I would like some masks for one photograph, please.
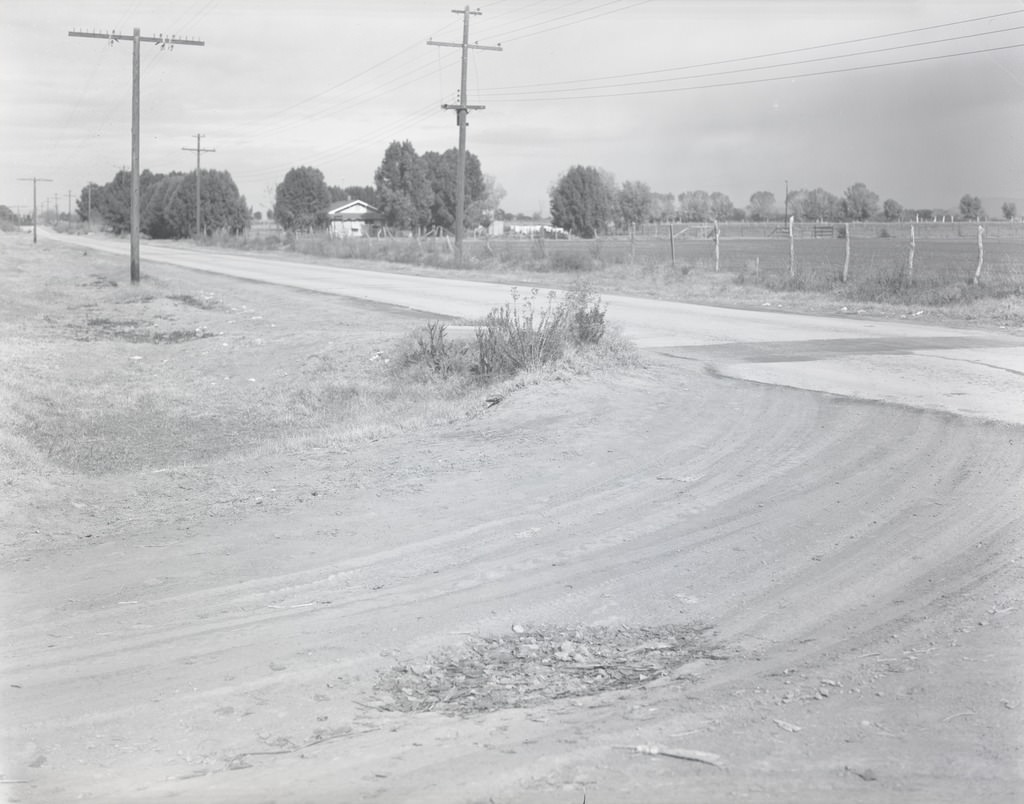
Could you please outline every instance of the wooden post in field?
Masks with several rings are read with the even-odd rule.
[[[844,224],[845,244],[845,257],[842,278],[843,283],[846,283],[848,279],[851,252],[850,233],[850,227],[848,222]]]
[[[795,277],[795,260],[794,237],[794,216],[790,216],[788,220],[788,229],[790,253],[789,260],[789,271],[791,279]]]
[[[676,264],[675,257],[675,253],[674,234],[673,225],[670,223],[668,228],[669,230],[670,252],[671,266],[674,270]]]
[[[913,224],[910,227],[910,245],[908,258],[907,281],[908,285],[912,284],[913,278],[914,259],[916,246],[915,235],[915,230]]]
[[[983,239],[984,227],[980,225],[978,227],[978,264],[973,279],[972,284],[977,284],[979,283],[982,270],[983,260]]]
[[[720,268],[720,228],[716,219],[714,222],[714,239],[715,247],[714,245],[715,263],[715,271],[718,272]]]

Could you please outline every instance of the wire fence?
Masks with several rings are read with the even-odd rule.
[[[1024,286],[1024,224],[1012,222],[896,223],[794,224],[792,236],[784,223],[720,223],[716,238],[713,224],[648,224],[629,236],[588,239],[543,239],[499,238],[465,241],[466,254],[478,257],[490,256],[502,259],[546,259],[555,266],[583,269],[593,262],[617,264],[671,264],[684,270],[736,272],[761,277],[790,278],[808,284],[830,284],[834,282],[903,282],[925,287],[979,282],[991,287],[1020,293]]]

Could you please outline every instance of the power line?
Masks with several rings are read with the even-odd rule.
[[[646,76],[670,72],[678,72],[776,57],[877,40],[978,22],[1024,13],[1024,9],[987,16],[971,18],[952,22],[845,40],[753,55],[654,70],[601,76],[592,78],[572,79],[563,81],[493,87],[493,90],[519,89],[584,83]]]
[[[503,98],[502,102],[511,103],[526,102],[603,99],[609,98],[658,94],[759,84],[782,80],[788,80],[838,74],[864,70],[926,62],[950,58],[995,52],[1024,47],[1024,43],[1014,44],[905,60],[802,73],[701,85],[642,90],[627,92],[572,96],[560,96],[556,98]]]
[[[633,86],[639,86],[676,81],[718,77],[742,73],[802,65],[889,52],[986,36],[1017,31],[1024,29],[1024,25],[1014,27],[961,35],[923,42],[911,43],[836,55],[818,57],[779,63],[692,75],[599,85],[579,88],[583,90],[610,89]],[[566,88],[534,90],[540,94],[551,94],[572,91]],[[530,94],[525,92],[507,92],[492,90],[502,96],[522,94]]]

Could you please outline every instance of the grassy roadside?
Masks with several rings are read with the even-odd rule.
[[[566,350],[556,362],[508,375],[478,376],[469,371],[441,374],[410,358],[426,322],[421,313],[162,266],[134,288],[126,282],[124,258],[11,236],[0,236],[0,517],[0,546],[8,555],[48,543],[56,545],[108,536],[135,537],[139,528],[171,523],[179,534],[202,516],[232,516],[257,504],[266,509],[311,494],[310,483],[344,483],[346,454],[380,438],[474,418],[520,387],[589,373],[596,377],[611,364],[635,365],[637,351],[614,336],[595,348]]]
[[[338,449],[352,441],[380,438],[403,430],[459,420],[482,409],[485,399],[503,396],[514,386],[568,373],[596,370],[609,360],[630,361],[630,351],[569,350],[550,366],[532,366],[517,376],[419,371],[412,356],[422,317],[347,300],[206,276],[201,283],[189,272],[168,270],[134,287],[123,281],[123,259],[56,245],[31,246],[13,237],[0,240],[0,332],[0,383],[5,403],[0,414],[0,452],[7,467],[38,474],[48,467],[81,474],[124,473],[203,463],[230,456],[265,455],[291,450]]]

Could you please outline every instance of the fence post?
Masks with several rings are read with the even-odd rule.
[[[790,251],[789,266],[789,271],[791,279],[795,277],[795,269],[794,234],[794,216],[790,216],[788,222],[788,230]]]
[[[850,227],[848,222],[844,223],[845,243],[845,257],[842,277],[842,281],[845,285],[848,279],[851,252],[850,233]]]
[[[670,246],[670,252],[671,266],[674,270],[676,264],[675,257],[674,230],[672,223],[668,223],[668,227]]]
[[[916,246],[914,225],[910,225],[910,246],[908,258],[907,283],[909,286],[913,281],[913,274],[915,250]]]
[[[716,219],[714,222],[714,245],[715,267],[715,271],[718,272],[720,268],[720,228]]]
[[[972,284],[977,284],[979,283],[982,270],[983,260],[983,239],[984,227],[978,224],[978,264],[974,275]]]

